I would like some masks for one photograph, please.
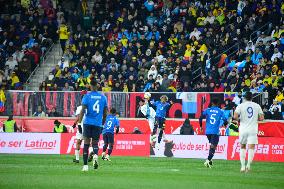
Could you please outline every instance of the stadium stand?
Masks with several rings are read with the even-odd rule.
[[[43,7],[33,1],[29,5],[24,2],[1,1],[1,7],[0,14],[1,12],[0,25],[0,83],[2,90],[21,90],[31,74],[42,62],[42,57],[53,42],[57,40],[57,35],[53,32],[57,25],[55,21],[55,9],[54,11],[49,3],[44,7]],[[50,11],[54,13],[50,15]]]
[[[97,79],[100,83],[102,91],[145,92],[231,92],[248,91],[269,93],[269,99],[266,105],[268,111],[275,98],[280,106],[283,99],[283,74],[284,27],[283,20],[284,2],[277,0],[268,1],[262,0],[202,1],[163,0],[147,1],[125,0],[106,1],[96,0],[91,2],[93,6],[84,1],[77,5],[81,10],[68,11],[62,2],[60,10],[49,10],[44,12],[46,16],[52,15],[59,26],[59,35],[53,36],[54,41],[58,36],[64,51],[61,59],[53,71],[39,87],[41,91],[51,90],[56,91],[64,91],[88,89],[90,80]],[[57,31],[54,27],[51,32]],[[26,16],[28,21],[31,16]],[[64,35],[62,31],[67,31]]]

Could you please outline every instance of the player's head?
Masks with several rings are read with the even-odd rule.
[[[83,98],[86,93],[87,95],[87,90],[83,90],[80,92],[81,98],[82,99]]]
[[[251,101],[252,99],[252,95],[253,97],[252,92],[248,91],[244,94],[244,98],[248,101]]]
[[[115,115],[116,113],[116,109],[115,108],[111,108],[110,111],[111,114]]]
[[[168,101],[168,97],[166,95],[162,95],[160,98],[161,102],[167,102]]]
[[[8,120],[13,120],[13,115],[9,115]]]
[[[98,82],[94,79],[92,81],[91,79],[90,86],[90,87],[92,91],[96,91],[97,89]]]
[[[216,98],[213,98],[211,102],[212,106],[218,106],[219,102],[220,101]]]

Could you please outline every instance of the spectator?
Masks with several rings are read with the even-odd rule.
[[[190,121],[187,117],[187,120],[186,118],[180,130],[180,135],[194,135],[194,130],[191,124],[190,125]]]
[[[134,127],[132,134],[142,134],[142,133],[139,129],[138,127]]]
[[[15,120],[13,120],[13,116],[11,114],[8,119],[5,121],[4,122],[3,127],[3,131],[8,133],[20,131],[20,129],[18,128]]]
[[[67,133],[67,129],[66,126],[57,120],[55,120],[54,123],[54,127],[53,132],[56,133]]]
[[[60,117],[59,113],[57,112],[55,107],[52,107],[51,111],[49,113],[49,117]]]
[[[48,115],[42,110],[42,106],[38,106],[37,111],[33,113],[33,117],[47,117]]]
[[[281,105],[276,102],[278,101],[274,100],[273,99],[273,103],[270,107],[266,115],[266,119],[280,120],[282,119],[281,110]]]

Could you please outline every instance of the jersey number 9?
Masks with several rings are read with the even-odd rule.
[[[251,107],[249,107],[247,108],[248,118],[252,118],[253,114],[253,108]]]

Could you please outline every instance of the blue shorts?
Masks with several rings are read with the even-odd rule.
[[[104,144],[107,144],[112,143],[113,145],[114,141],[114,134],[112,133],[104,133],[103,136]]]
[[[155,125],[159,127],[157,128],[164,129],[165,119],[166,118],[156,117],[155,118]]]
[[[91,125],[85,124],[83,126],[83,137],[92,138],[94,140],[99,140],[102,129],[101,127],[97,126],[95,126]]]
[[[217,146],[219,142],[219,135],[215,134],[206,134],[206,135],[208,139],[209,143],[215,146]]]

